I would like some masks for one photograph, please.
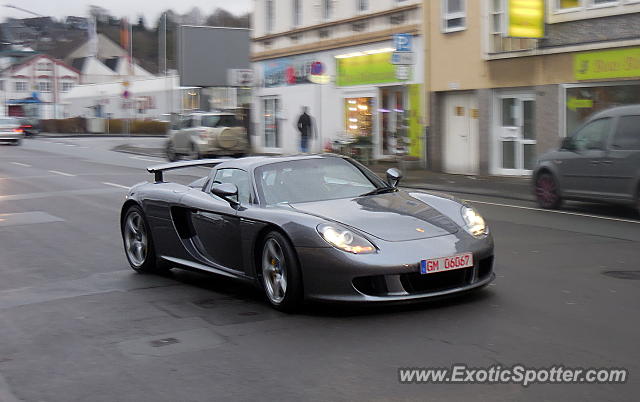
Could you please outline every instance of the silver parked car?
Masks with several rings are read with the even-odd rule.
[[[19,120],[13,117],[0,117],[0,142],[11,142],[15,145],[20,145],[24,136],[24,132],[20,124]]]
[[[640,104],[609,109],[592,116],[570,136],[564,139],[560,148],[547,153],[540,157],[533,176],[536,196],[539,205],[544,208],[559,208],[564,200],[585,200],[632,204],[640,213]]]
[[[184,117],[175,130],[171,130],[166,146],[166,153],[169,160],[174,161],[183,156],[187,156],[193,159],[197,159],[212,155],[226,155],[241,156],[249,152],[249,143],[246,129],[242,125],[232,113],[194,113]]]

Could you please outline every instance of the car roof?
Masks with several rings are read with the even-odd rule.
[[[334,154],[300,154],[298,155],[288,155],[266,156],[254,156],[235,159],[231,159],[216,166],[217,169],[230,168],[235,168],[250,171],[258,167],[275,163],[284,162],[289,162],[301,160],[339,158],[345,159],[345,156]]]
[[[635,105],[631,105],[614,107],[609,109],[604,110],[593,115],[589,119],[590,121],[593,120],[605,117],[613,117],[629,115],[640,115],[640,104]]]

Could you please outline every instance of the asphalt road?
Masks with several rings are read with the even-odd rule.
[[[541,211],[524,202],[468,196],[489,222],[496,241],[496,281],[481,292],[453,299],[405,306],[361,308],[315,305],[298,315],[284,315],[269,308],[258,291],[224,278],[176,270],[167,278],[134,274],[127,265],[120,240],[118,214],[127,187],[150,177],[143,169],[157,159],[109,151],[114,145],[158,140],[156,139],[27,139],[22,147],[0,146],[0,401],[110,401],[328,400],[531,401],[636,401],[640,390],[640,360],[638,312],[640,305],[640,223],[628,211],[584,206],[560,213]],[[534,367],[625,367],[631,372],[627,383],[620,385],[469,385],[399,384],[399,367],[449,367],[456,362],[478,367],[521,364]],[[174,179],[186,182],[207,172],[193,169]]]

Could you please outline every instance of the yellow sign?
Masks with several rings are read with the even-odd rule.
[[[544,27],[545,5],[544,0],[508,0],[508,14],[509,18],[508,22],[507,33],[507,37],[528,38],[544,38]]]
[[[593,108],[594,102],[593,100],[587,99],[578,99],[574,97],[570,97],[567,101],[567,106],[570,110],[575,111],[579,108]]]
[[[587,80],[617,78],[625,78],[640,77],[640,47],[633,48],[617,49],[576,54],[574,57],[574,72],[576,80]]]

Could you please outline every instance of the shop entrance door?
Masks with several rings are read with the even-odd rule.
[[[507,175],[529,175],[534,167],[536,159],[535,103],[535,96],[531,94],[506,94],[498,96],[497,114],[496,119],[497,123],[497,133],[496,150],[493,154],[497,156],[497,173]]]
[[[380,108],[382,132],[382,153],[385,155],[393,155],[406,153],[408,137],[406,115],[405,111],[406,107],[406,92],[404,87],[387,87],[381,89],[382,107]]]

